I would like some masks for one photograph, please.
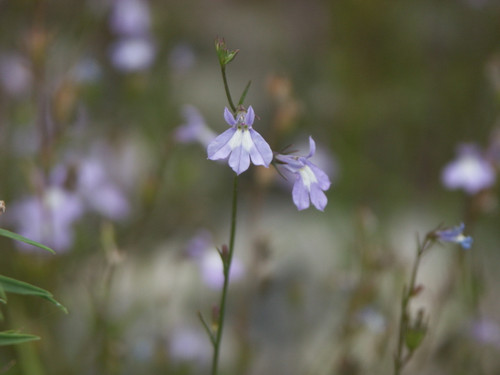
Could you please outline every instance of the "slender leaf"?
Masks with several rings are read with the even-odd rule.
[[[11,345],[18,344],[31,341],[40,340],[40,337],[34,335],[18,333],[14,331],[2,331],[4,332],[0,332],[0,346]]]
[[[2,285],[1,283],[0,286],[0,302],[6,304],[7,302],[7,297]]]
[[[0,285],[5,292],[23,295],[32,295],[40,297],[49,301],[55,305],[66,313],[67,313],[67,308],[54,299],[52,293],[46,290],[30,284],[25,282],[14,279],[1,275],[0,276]]]
[[[55,255],[55,251],[48,247],[35,241],[31,240],[20,235],[1,228],[0,229],[0,235],[9,238],[29,244],[38,247],[47,251]]]
[[[244,90],[242,94],[238,103],[238,105],[242,105],[246,97],[246,96],[251,84],[251,81],[249,81]]]

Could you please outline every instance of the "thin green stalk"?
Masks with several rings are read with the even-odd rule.
[[[215,338],[211,375],[217,375],[219,356],[225,316],[227,293],[229,282],[229,277],[231,264],[234,251],[234,244],[236,229],[238,181],[238,176],[235,174],[233,185],[232,211],[231,216],[231,222],[229,246],[228,253],[226,254],[222,254],[224,280],[220,303],[219,306],[219,313],[216,330],[217,329]]]
[[[234,114],[236,111],[236,107],[233,102],[232,99],[229,88],[226,75],[225,67],[226,66],[221,64],[221,71],[223,79],[224,87],[228,102]]]

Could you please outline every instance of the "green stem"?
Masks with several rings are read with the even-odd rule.
[[[226,75],[225,65],[221,65],[221,71],[223,79],[224,87],[228,102],[231,108],[233,113],[237,112],[236,111],[236,107],[233,102],[232,99],[229,88]]]
[[[219,314],[217,324],[217,328],[215,339],[211,375],[217,375],[219,356],[225,316],[227,293],[229,282],[229,277],[231,264],[234,251],[234,244],[236,228],[237,201],[238,185],[238,176],[235,174],[233,185],[232,211],[231,216],[231,221],[230,236],[228,254],[222,254],[224,280],[220,303],[219,306]]]
[[[403,355],[405,338],[409,320],[409,315],[408,306],[413,294],[415,287],[417,273],[422,255],[431,245],[431,242],[427,236],[423,243],[418,248],[416,257],[412,267],[410,279],[408,286],[404,288],[401,303],[401,313],[399,323],[399,327],[397,349],[394,361],[394,375],[400,375],[403,368],[409,360],[413,353],[412,351],[408,352],[406,356]]]

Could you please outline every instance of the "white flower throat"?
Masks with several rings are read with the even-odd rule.
[[[308,165],[305,165],[297,171],[299,172],[304,185],[310,192],[310,187],[313,183],[317,183],[318,181],[315,175],[312,170]]]

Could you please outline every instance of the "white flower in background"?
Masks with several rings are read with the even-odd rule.
[[[148,68],[152,65],[156,54],[156,50],[154,44],[149,38],[141,37],[134,37],[132,38],[128,38],[120,39],[111,46],[110,53],[111,62],[116,68],[124,72],[131,72],[144,70]]]
[[[168,354],[173,360],[183,362],[190,362],[207,363],[211,356],[211,352],[208,339],[202,330],[190,328],[178,328],[170,335],[169,339]]]

